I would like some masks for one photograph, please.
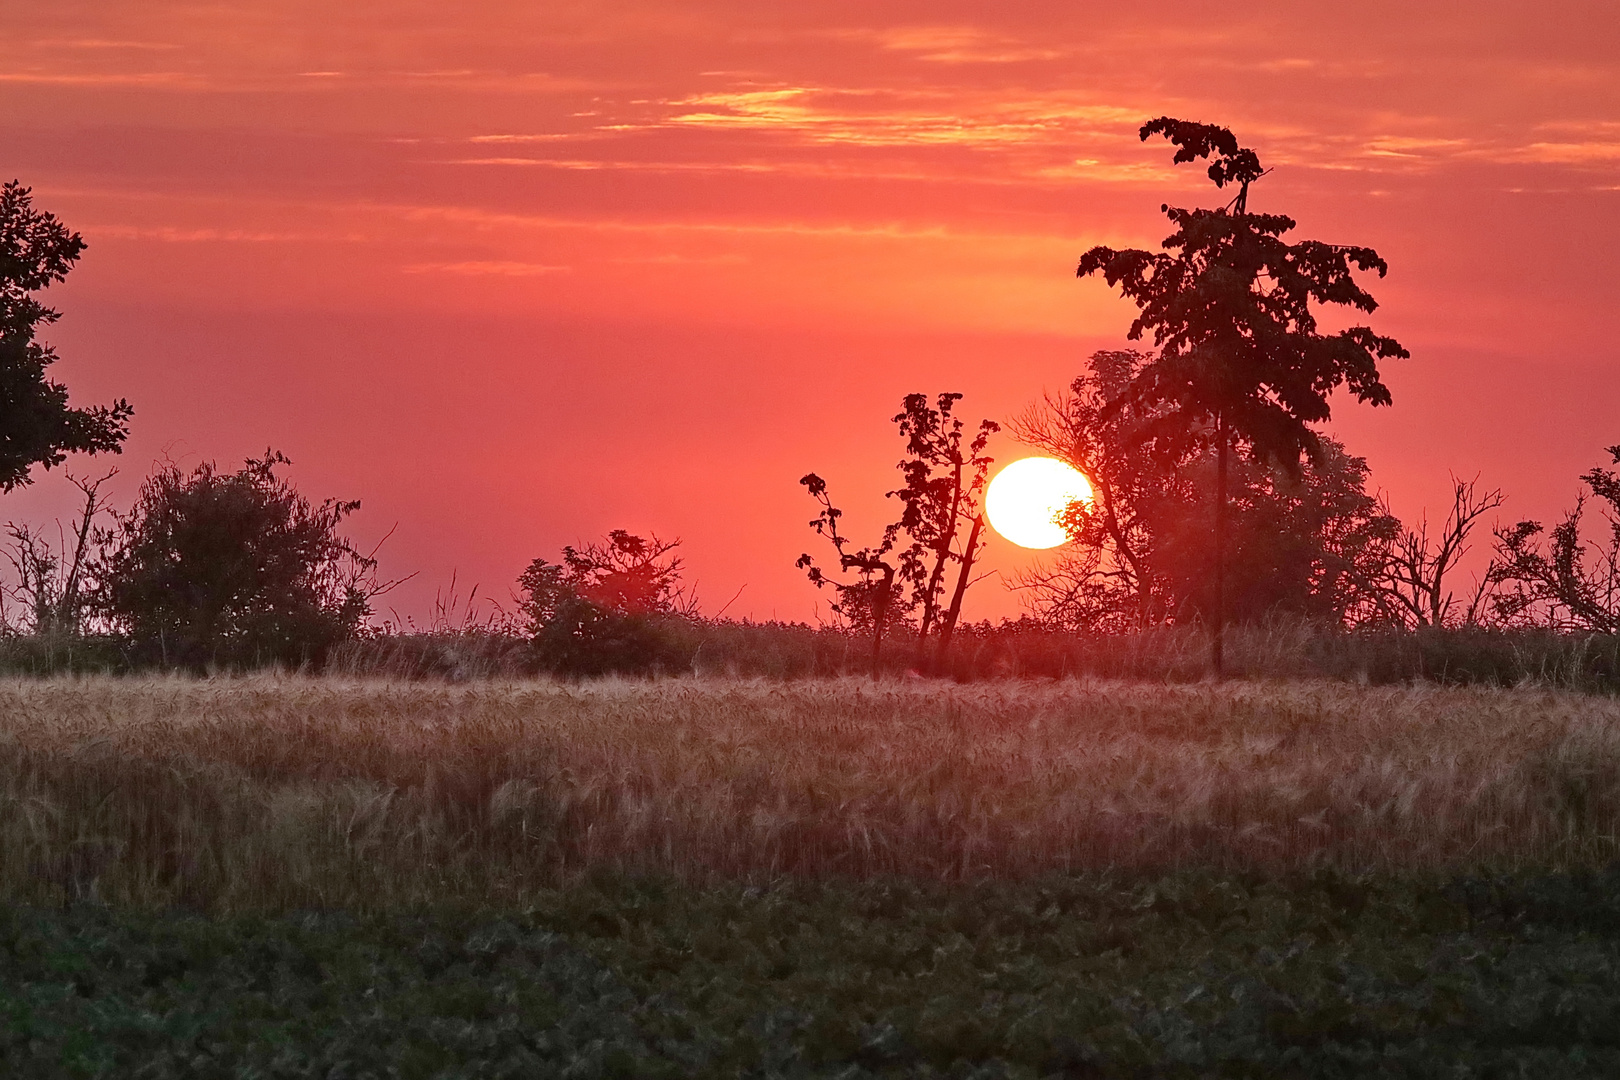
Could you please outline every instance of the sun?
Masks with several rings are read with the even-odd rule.
[[[1070,503],[1077,501],[1088,503],[1092,500],[1092,487],[1085,476],[1066,462],[1050,457],[1028,457],[1005,466],[992,480],[985,495],[985,508],[991,524],[998,533],[1013,543],[1026,548],[1045,549],[1058,546],[1069,538],[1055,520]]]

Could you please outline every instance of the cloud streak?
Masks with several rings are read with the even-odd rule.
[[[460,276],[531,277],[572,272],[572,267],[565,265],[555,265],[506,260],[475,260],[467,261],[436,263],[414,263],[401,267],[401,272],[407,274],[448,274]]]

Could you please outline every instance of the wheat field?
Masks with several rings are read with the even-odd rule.
[[[1620,701],[1539,689],[1379,688],[1306,681],[1174,685],[1114,682],[747,681],[734,679],[438,684],[269,676],[200,680],[91,678],[0,682],[0,895],[35,902],[83,900],[227,910],[521,901],[526,893],[595,872],[665,875],[692,881],[772,879],[784,875],[956,879],[1198,866],[1273,871],[1318,867],[1425,872],[1603,864],[1620,852]]]

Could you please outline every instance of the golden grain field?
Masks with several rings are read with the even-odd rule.
[[[89,678],[0,682],[0,893],[18,899],[192,904],[211,909],[417,903],[457,898],[520,901],[525,891],[596,870],[759,881],[782,875],[909,875],[951,879],[1105,868],[1227,867],[1446,870],[1608,862],[1620,848],[1620,701],[1538,689],[1369,688],[1325,681],[1172,685],[1091,681],[978,683],[705,680],[438,684],[257,676],[206,680]]]

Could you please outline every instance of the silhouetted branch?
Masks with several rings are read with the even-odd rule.
[[[1464,601],[1447,585],[1462,558],[1472,547],[1469,538],[1483,515],[1500,507],[1505,499],[1499,488],[1482,492],[1477,489],[1478,478],[1464,482],[1453,476],[1453,502],[1437,533],[1432,539],[1426,513],[1415,529],[1403,527],[1390,544],[1380,586],[1395,620],[1409,626],[1478,626],[1486,604],[1497,584],[1492,570],[1475,577],[1473,588]]]

